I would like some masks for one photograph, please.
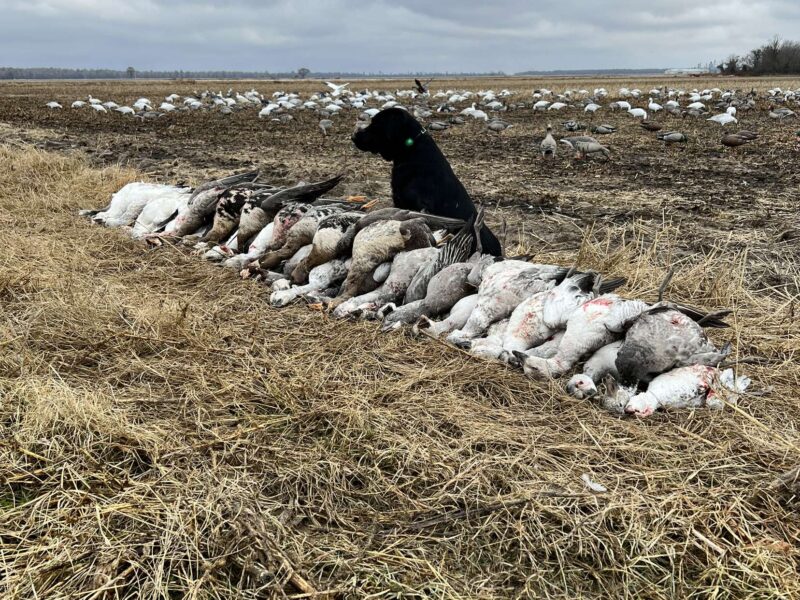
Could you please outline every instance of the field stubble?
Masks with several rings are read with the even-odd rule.
[[[709,308],[734,307],[733,328],[713,333],[718,341],[733,340],[737,358],[759,359],[740,368],[754,379],[752,392],[724,410],[657,415],[645,421],[615,418],[586,401],[567,398],[560,385],[531,382],[517,372],[405,334],[379,335],[372,323],[340,323],[298,307],[270,309],[265,289],[171,247],[150,251],[116,231],[100,229],[76,217],[76,209],[104,204],[110,193],[142,174],[116,165],[125,140],[131,160],[160,147],[168,154],[151,165],[162,177],[198,177],[260,163],[277,182],[324,175],[349,155],[348,191],[384,191],[385,166],[351,152],[343,140],[316,138],[257,122],[235,121],[241,145],[219,144],[229,130],[176,121],[152,134],[131,123],[104,123],[65,113],[62,124],[6,118],[7,147],[0,152],[0,219],[5,247],[0,261],[0,465],[4,480],[0,534],[0,590],[9,597],[252,597],[329,591],[331,595],[399,597],[793,597],[800,594],[797,487],[775,483],[778,476],[800,462],[796,304],[800,276],[793,236],[779,236],[794,220],[791,158],[765,141],[779,136],[773,129],[740,156],[715,155],[699,141],[681,154],[650,148],[647,167],[632,171],[646,135],[632,130],[614,162],[572,165],[566,157],[547,167],[535,161],[529,134],[542,126],[537,114],[499,138],[472,124],[440,140],[468,187],[493,207],[495,223],[507,220],[511,245],[535,252],[537,260],[573,264],[630,279],[623,294],[652,299],[667,268],[678,266],[668,297]],[[23,143],[58,139],[88,152],[90,159],[31,150]],[[585,472],[609,489],[593,495],[580,480]],[[670,186],[653,184],[662,164],[674,171]],[[701,209],[687,215],[671,204],[702,199]],[[180,127],[193,128],[180,141],[169,138]],[[736,177],[750,178],[746,195]],[[692,184],[676,183],[695,172]]]

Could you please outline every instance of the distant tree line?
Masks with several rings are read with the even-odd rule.
[[[717,67],[721,73],[731,75],[763,75],[800,74],[800,42],[782,41],[777,36],[769,42],[758,48],[751,50],[747,55],[741,56],[731,55]]]
[[[425,72],[401,73],[313,72],[305,67],[289,72],[243,71],[187,71],[181,70],[167,71],[139,70],[129,66],[126,70],[103,69],[75,69],[44,67],[25,68],[7,67],[0,67],[0,80],[23,79],[45,80],[50,79],[90,80],[95,79],[185,79],[221,79],[225,80],[248,79],[329,78],[366,78],[449,77],[501,77],[506,75],[502,71],[481,73],[477,72]]]

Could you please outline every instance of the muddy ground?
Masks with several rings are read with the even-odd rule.
[[[579,109],[543,113],[521,108],[501,115],[514,126],[497,135],[479,121],[432,134],[476,201],[491,208],[489,222],[504,235],[509,252],[518,244],[541,251],[578,249],[588,229],[610,224],[643,223],[645,231],[657,232],[665,222],[681,228],[680,248],[688,254],[708,253],[723,239],[727,248],[749,253],[754,263],[754,286],[793,286],[781,271],[793,271],[798,248],[796,200],[800,189],[800,157],[794,136],[800,125],[796,118],[778,122],[768,118],[766,100],[761,99],[756,110],[740,114],[739,127],[759,132],[759,139],[745,147],[731,150],[719,145],[724,128],[702,119],[683,119],[662,113],[650,119],[689,136],[689,144],[667,149],[628,114],[601,109],[592,120]],[[319,116],[311,111],[294,111],[288,125],[258,118],[255,107],[226,116],[213,112],[181,112],[146,121],[123,116],[68,108],[72,101],[92,96],[124,104],[146,95],[156,103],[172,92],[185,96],[195,91],[255,88],[267,96],[276,90],[298,91],[305,96],[325,88],[321,82],[305,81],[247,82],[127,81],[115,82],[0,83],[0,134],[6,141],[31,142],[43,148],[87,153],[97,165],[120,163],[136,167],[158,181],[195,180],[243,169],[260,166],[264,180],[284,184],[321,178],[344,169],[349,173],[339,192],[387,197],[390,166],[379,158],[358,152],[349,139],[358,111],[350,110],[336,117],[333,133],[324,139],[318,127]],[[509,79],[436,81],[430,86],[433,93],[441,89],[512,89],[515,102],[531,100],[531,91],[545,86],[555,91],[605,86],[614,98],[620,86],[646,90],[664,84],[683,89],[714,87],[763,91],[775,85],[796,88],[800,82],[781,80],[693,79],[627,80],[561,80]],[[616,133],[601,137],[611,150],[611,160],[576,160],[564,149],[553,162],[543,162],[536,151],[547,123],[552,123],[558,136],[569,135],[560,123],[569,118],[619,127]],[[369,82],[351,82],[351,89],[408,89],[411,81]],[[50,100],[58,100],[66,109],[53,111],[44,107]],[[725,133],[736,131],[736,124],[724,129]]]
[[[664,148],[625,114],[597,115],[620,129],[608,138],[612,160],[576,162],[565,152],[546,165],[534,148],[546,125],[582,115],[514,111],[504,116],[516,126],[497,136],[475,122],[434,135],[472,195],[490,208],[490,223],[507,227],[508,252],[533,251],[539,259],[628,277],[622,295],[652,300],[668,266],[679,266],[667,296],[705,309],[732,308],[730,329],[709,332],[718,346],[731,341],[737,371],[754,379],[749,393],[723,409],[659,413],[645,420],[617,418],[590,401],[569,398],[560,382],[533,381],[520,372],[403,331],[379,336],[375,323],[338,321],[300,305],[274,310],[266,286],[203,262],[182,246],[153,248],[77,217],[79,207],[97,206],[130,180],[193,181],[257,165],[276,184],[319,178],[346,167],[350,172],[339,192],[387,196],[389,165],[355,150],[348,139],[356,113],[338,116],[335,133],[323,141],[315,114],[299,112],[288,126],[257,119],[255,109],[228,117],[206,113],[177,114],[146,122],[81,110],[47,111],[45,101],[95,97],[130,103],[142,94],[157,99],[207,86],[185,82],[0,83],[0,474],[0,596],[12,598],[88,597],[547,598],[800,598],[800,490],[796,484],[800,334],[797,321],[798,256],[796,123],[769,121],[764,101],[741,124],[762,134],[757,142],[735,151],[721,151],[719,127],[703,121],[658,119],[692,136],[686,148]],[[542,85],[592,88],[594,82],[458,81],[442,87],[512,87],[526,94]],[[237,83],[236,89],[318,89],[320,83]],[[691,81],[677,85],[750,88],[750,81]],[[634,84],[645,90],[658,82],[602,81],[610,90]],[[97,165],[126,164],[141,170],[93,169],[83,158]],[[22,150],[30,144],[80,157]],[[607,492],[588,491],[583,476],[606,487]]]

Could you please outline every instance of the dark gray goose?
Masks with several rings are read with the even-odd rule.
[[[426,265],[417,272],[406,291],[403,303],[407,304],[426,297],[428,284],[433,276],[449,265],[465,261],[476,252],[481,253],[480,232],[483,226],[484,216],[484,211],[482,207],[446,244],[439,249],[436,259]]]

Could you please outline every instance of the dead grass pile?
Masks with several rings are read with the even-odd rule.
[[[679,267],[668,296],[708,308],[736,307],[733,329],[715,334],[734,339],[739,358],[761,359],[740,368],[754,378],[754,392],[725,410],[659,414],[645,421],[621,419],[565,395],[560,385],[531,382],[520,373],[402,333],[380,336],[373,323],[338,323],[302,307],[271,310],[265,289],[169,247],[150,252],[120,232],[97,228],[74,215],[79,207],[98,206],[135,173],[117,170],[94,171],[77,159],[30,151],[0,149],[0,227],[4,241],[0,262],[0,594],[9,598],[90,598],[371,597],[490,598],[516,596],[560,598],[791,597],[800,594],[800,519],[790,482],[770,487],[779,475],[800,462],[797,352],[800,348],[794,299],[785,288],[754,289],[747,254],[729,251],[724,241],[704,256],[680,255],[680,231],[668,224],[653,233],[640,224],[587,234],[580,252],[536,255],[630,277],[625,293],[652,298],[668,266]],[[593,494],[580,480],[585,473],[609,490]]]

